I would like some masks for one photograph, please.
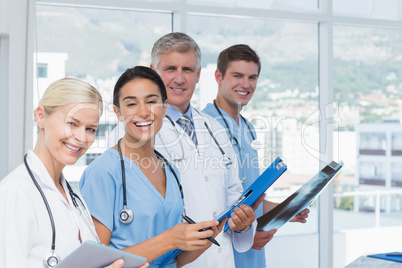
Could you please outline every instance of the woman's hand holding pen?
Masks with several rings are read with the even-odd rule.
[[[190,224],[186,222],[175,225],[170,231],[170,242],[175,249],[180,249],[186,251],[191,251],[198,250],[209,247],[212,243],[206,238],[215,236],[219,233],[217,227],[219,223],[218,221],[205,221],[197,223],[193,224]],[[199,230],[203,230],[207,228],[212,228],[205,231],[200,232]]]
[[[182,266],[191,262],[198,258],[200,255],[212,245],[212,242],[205,238],[211,237],[211,236],[215,238],[222,230],[225,225],[227,218],[225,218],[219,221],[219,225],[217,227],[217,221],[202,222],[198,223],[192,224],[185,222],[178,225],[187,225],[187,227],[194,227],[193,231],[197,232],[200,234],[204,234],[204,238],[201,240],[205,242],[205,247],[199,247],[198,250],[191,251],[184,251],[180,253],[177,257],[177,267],[182,267]],[[202,232],[198,231],[210,227],[212,228],[208,230]],[[199,225],[203,223],[205,225]],[[214,224],[207,224],[212,223]]]

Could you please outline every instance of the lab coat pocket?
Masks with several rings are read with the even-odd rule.
[[[218,169],[213,169],[215,170],[210,170],[215,172],[211,172],[208,177],[208,184],[210,185],[209,189],[210,197],[211,200],[214,200],[214,203],[219,207],[219,211],[225,209],[226,205],[227,191],[227,187],[225,179],[225,173]]]

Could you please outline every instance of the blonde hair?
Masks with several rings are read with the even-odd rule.
[[[97,104],[100,108],[102,114],[103,111],[103,102],[102,98],[100,94],[94,87],[87,83],[77,79],[73,78],[64,78],[51,83],[48,87],[44,93],[38,105],[43,105],[45,110],[46,114],[50,115],[58,108],[69,104],[76,103],[90,103]],[[34,118],[36,115],[36,108],[34,111]]]

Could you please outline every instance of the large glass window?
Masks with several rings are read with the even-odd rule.
[[[97,134],[97,139],[82,160],[77,162],[75,166],[65,168],[66,178],[75,181],[79,180],[84,169],[89,162],[107,148],[108,133],[117,121],[112,108],[112,95],[115,82],[120,74],[129,68],[139,65],[150,66],[150,56],[152,44],[162,35],[172,31],[172,19],[171,14],[165,13],[139,12],[124,10],[117,10],[56,6],[36,5],[36,23],[37,47],[35,52],[38,73],[35,88],[34,107],[50,83],[63,77],[75,77],[85,81],[96,87],[102,95],[104,102],[104,111]],[[44,77],[44,66],[46,66],[47,76]]]
[[[402,31],[376,28],[334,25],[334,93],[338,104],[339,124],[339,143],[340,159],[344,160],[345,166],[335,182],[334,235],[335,242],[334,253],[335,267],[342,267],[368,252],[387,252],[398,245],[391,242],[394,238],[387,232],[370,241],[357,236],[357,231],[351,231],[358,228],[374,228],[375,226],[402,225],[402,220],[397,220],[397,214],[402,212],[395,204],[399,202],[398,183],[395,176],[399,170],[396,164],[391,165],[400,156],[396,155],[400,148],[400,130],[401,108],[400,104],[402,85],[402,63],[400,59],[401,51]],[[373,5],[378,2],[377,8],[381,6],[380,1],[371,1],[360,5],[359,11],[366,9],[366,5]],[[347,1],[352,4],[360,1]]]
[[[251,101],[243,109],[242,114],[252,122],[257,132],[257,138],[266,146],[258,151],[260,162],[261,171],[265,170],[277,156],[281,156],[286,162],[288,169],[278,182],[269,189],[267,199],[274,202],[280,202],[289,196],[318,171],[318,121],[315,115],[318,109],[318,38],[317,25],[312,23],[283,22],[264,20],[256,20],[195,16],[188,16],[188,33],[198,42],[202,51],[202,65],[201,78],[195,93],[194,102],[199,108],[203,108],[215,98],[217,93],[217,85],[214,75],[216,68],[216,60],[220,51],[234,44],[247,44],[257,51],[261,59],[262,67],[256,90]],[[287,224],[278,231],[277,235],[302,234],[310,234],[309,241],[317,246],[318,242],[316,235],[317,229],[317,220],[313,218],[306,224]],[[267,248],[268,265],[275,263],[281,266],[286,266],[280,254],[276,254],[274,246]],[[316,267],[319,263],[313,246],[303,254],[310,256],[309,267]],[[317,213],[315,205],[311,209],[313,214]],[[286,249],[297,253],[297,248],[293,249]]]

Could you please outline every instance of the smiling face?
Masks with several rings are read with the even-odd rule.
[[[166,87],[169,104],[184,113],[186,112],[188,108],[197,83],[199,82],[201,68],[197,68],[197,56],[194,50],[183,53],[175,52],[170,52],[165,54],[161,54],[159,58],[159,63],[157,67],[150,65],[161,77]]]
[[[126,132],[126,140],[135,146],[141,146],[152,139],[160,129],[162,125],[164,114],[165,116],[167,105],[167,101],[163,102],[159,87],[153,82],[147,79],[138,78],[128,82],[121,87],[119,97],[119,107],[114,106],[114,110],[120,121],[124,119]]]
[[[254,93],[256,88],[258,77],[258,64],[241,60],[239,61],[233,61],[229,64],[224,76],[219,70],[216,69],[215,76],[219,89],[217,99],[225,111],[228,109],[231,111],[227,111],[229,114],[233,111],[240,112],[243,106],[247,105]]]
[[[101,114],[101,110],[97,104],[89,103],[77,103],[62,106],[56,109],[50,115],[45,113],[43,105],[39,106],[36,113],[36,118],[39,128],[39,136],[43,139],[46,146],[46,151],[51,153],[46,157],[55,164],[63,167],[66,165],[73,165],[87,150],[94,142],[99,120]]]

